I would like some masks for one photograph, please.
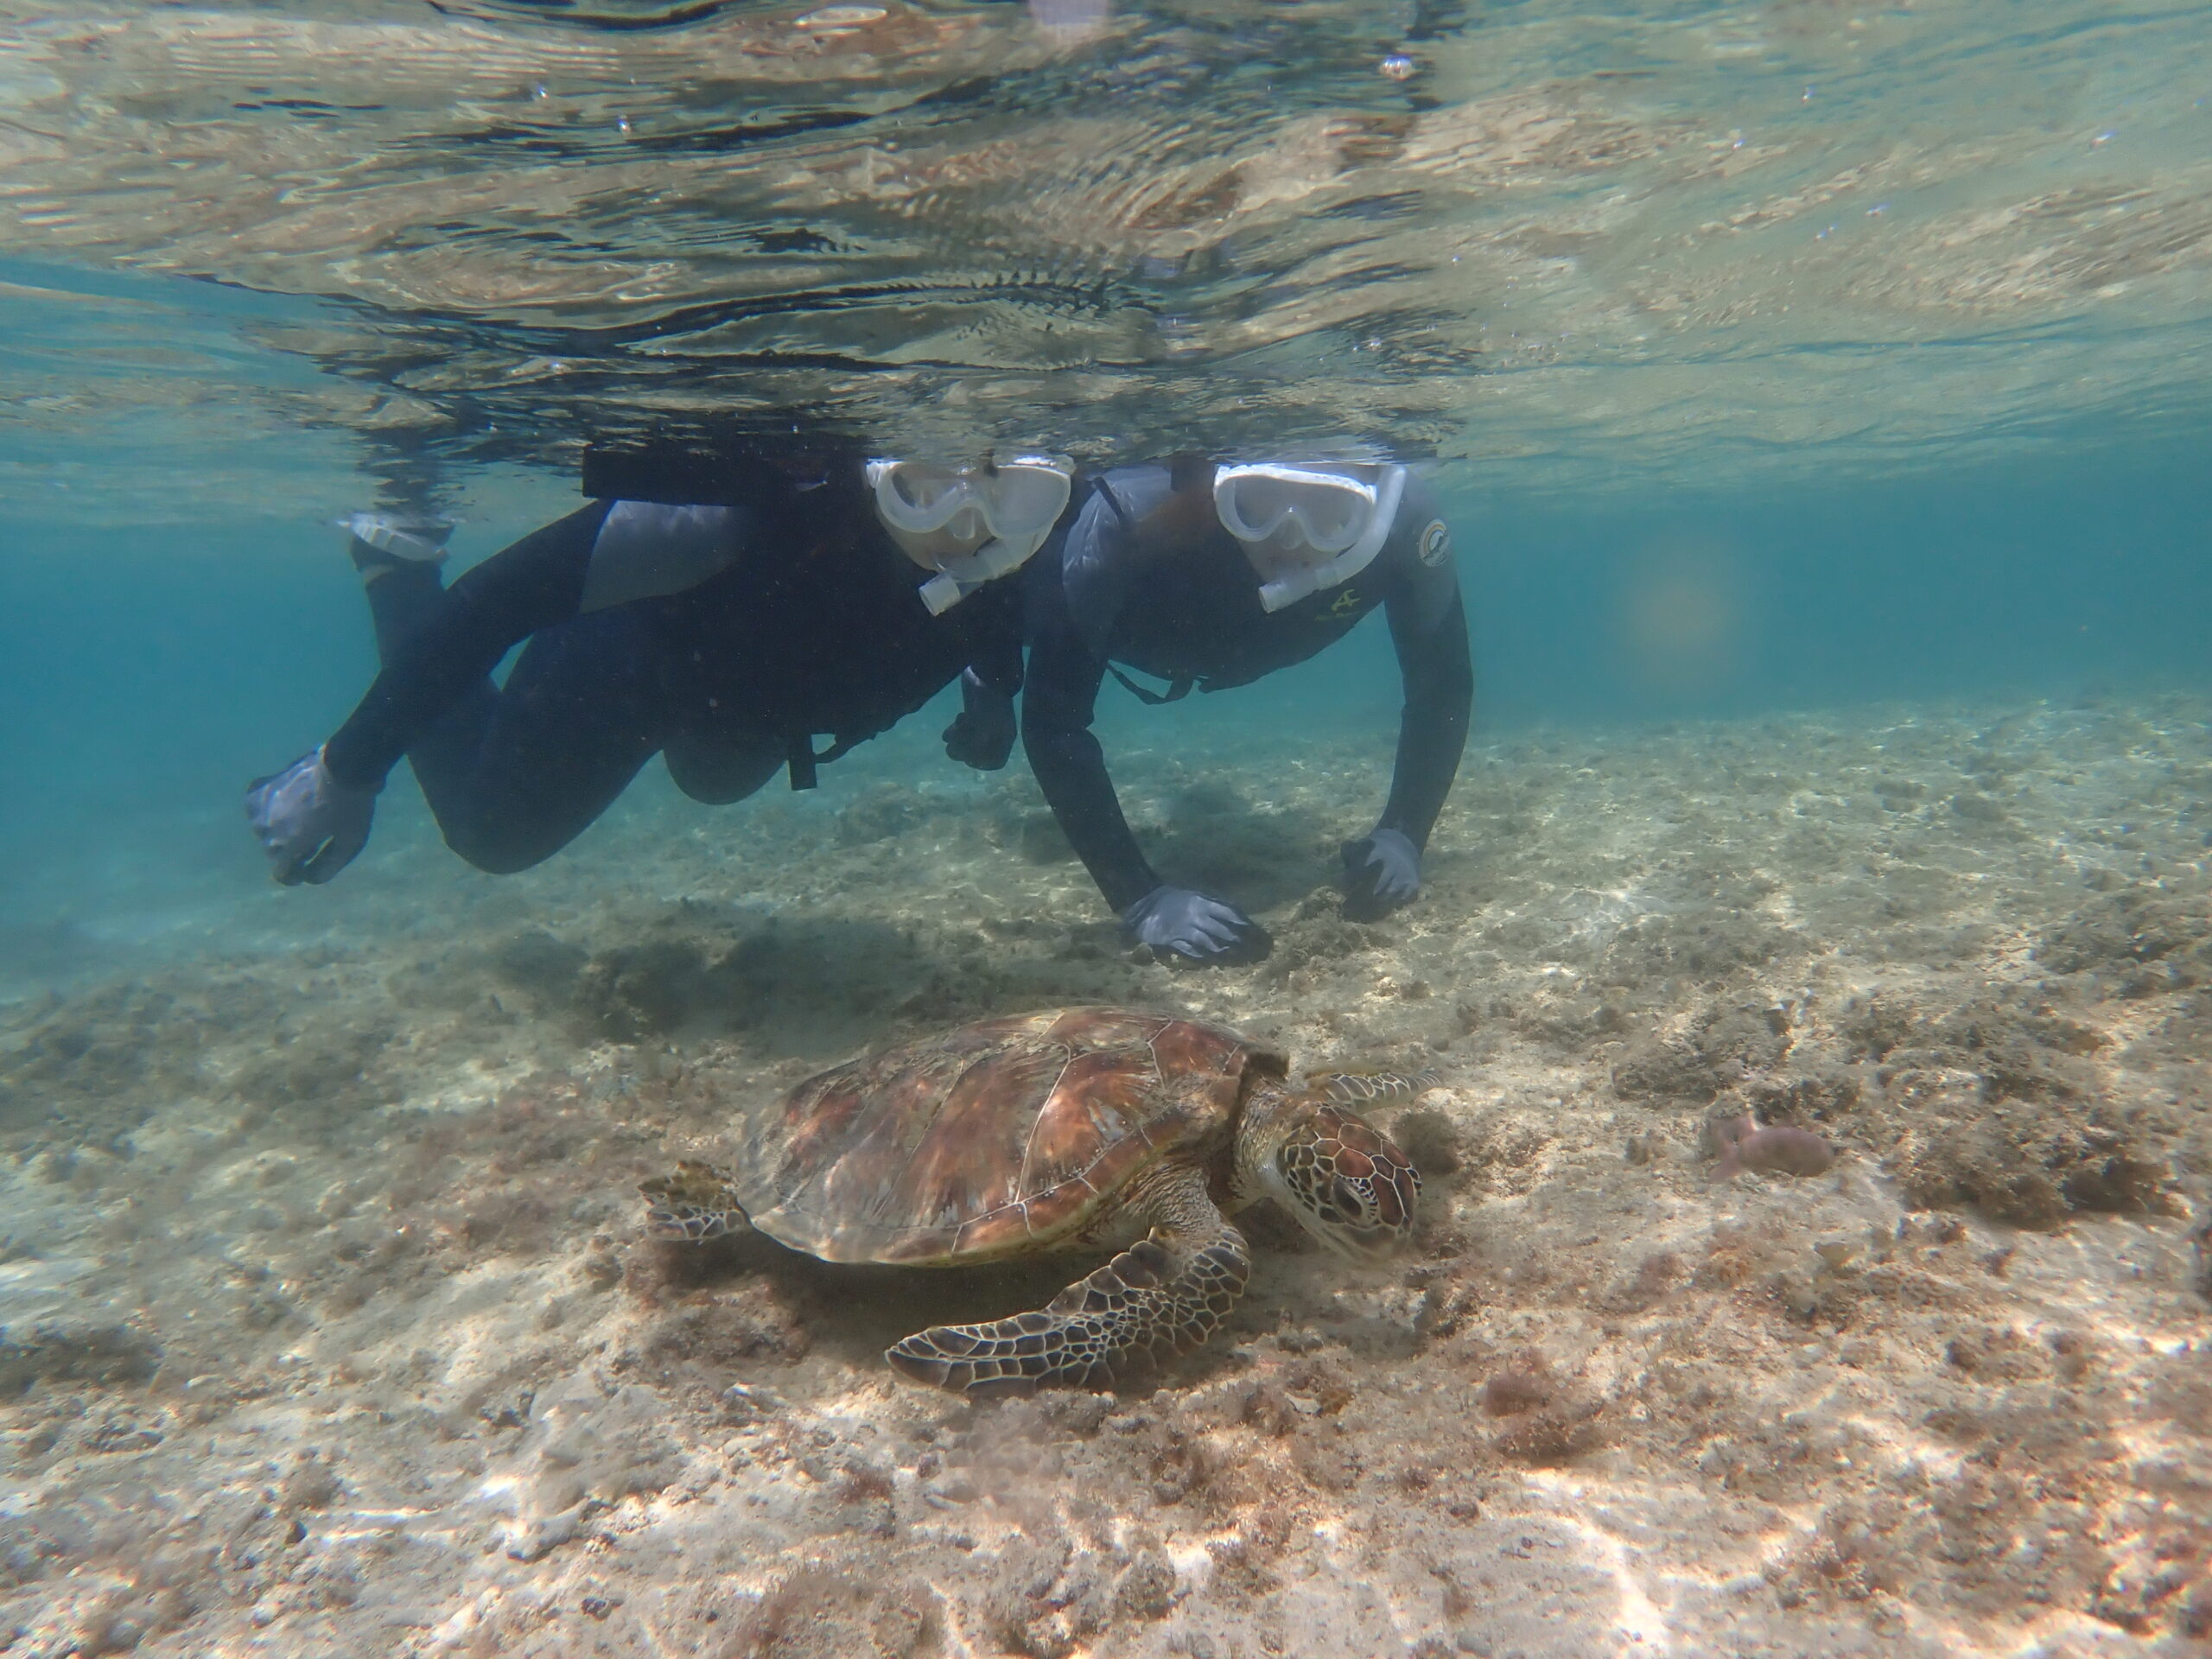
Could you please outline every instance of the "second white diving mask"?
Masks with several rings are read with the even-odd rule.
[[[1048,457],[1024,455],[1008,461],[955,467],[919,461],[880,459],[867,462],[866,474],[880,520],[915,564],[936,573],[920,588],[920,597],[932,614],[940,614],[976,588],[1020,567],[1036,553],[1068,505],[1073,474],[1067,464]]]
[[[1408,470],[1395,464],[1301,465],[1254,463],[1217,467],[1213,487],[1216,513],[1224,528],[1245,546],[1264,577],[1259,594],[1264,609],[1273,613],[1310,594],[1350,580],[1372,562],[1389,537],[1404,488]]]

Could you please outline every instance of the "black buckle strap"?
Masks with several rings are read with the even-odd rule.
[[[795,791],[812,789],[817,786],[819,758],[814,751],[811,734],[801,734],[791,736],[787,744],[787,763],[791,788]]]
[[[1175,702],[1188,696],[1197,683],[1196,677],[1182,677],[1171,680],[1166,693],[1155,691],[1138,683],[1113,664],[1108,664],[1108,671],[1128,690],[1147,704],[1155,706]]]
[[[812,734],[798,734],[788,739],[787,762],[791,786],[793,791],[810,790],[817,786],[817,767],[842,758],[865,739],[836,737],[828,748],[817,751],[814,748]]]

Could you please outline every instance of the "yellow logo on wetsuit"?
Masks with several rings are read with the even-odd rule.
[[[1336,601],[1325,608],[1325,614],[1339,617],[1349,615],[1357,610],[1362,602],[1354,590],[1347,587],[1339,594]]]

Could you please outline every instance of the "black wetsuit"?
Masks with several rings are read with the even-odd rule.
[[[1423,849],[1452,783],[1468,732],[1473,688],[1467,629],[1446,531],[1418,483],[1409,483],[1384,547],[1358,575],[1269,613],[1262,607],[1258,579],[1238,543],[1216,524],[1204,535],[1149,536],[1142,523],[1171,493],[1166,468],[1137,467],[1102,477],[1065,536],[1048,543],[1026,572],[1030,653],[1021,721],[1026,753],[1056,818],[1109,903],[1119,913],[1160,884],[1124,818],[1092,724],[1096,695],[1111,663],[1169,682],[1162,698],[1241,686],[1318,654],[1379,606],[1386,612],[1404,681],[1405,698],[1391,793],[1376,828],[1397,830]]]
[[[372,789],[404,754],[450,847],[481,869],[505,874],[538,863],[588,827],[657,751],[687,795],[713,804],[743,798],[788,766],[795,787],[811,785],[814,766],[895,724],[969,669],[996,696],[1011,698],[1020,683],[1019,582],[989,582],[938,617],[917,595],[923,575],[882,532],[857,482],[839,477],[813,488],[779,486],[743,507],[670,508],[597,500],[484,561],[443,589],[435,564],[372,566],[369,593],[384,671],[323,753],[340,784]],[[509,648],[530,640],[502,687],[490,675]]]

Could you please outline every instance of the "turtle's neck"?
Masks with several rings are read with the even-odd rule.
[[[1231,1192],[1236,1206],[1240,1209],[1265,1198],[1282,1198],[1281,1179],[1274,1174],[1274,1159],[1281,1145],[1283,1124],[1295,1096],[1284,1082],[1271,1078],[1255,1084],[1247,1096],[1239,1116],[1232,1152]]]

